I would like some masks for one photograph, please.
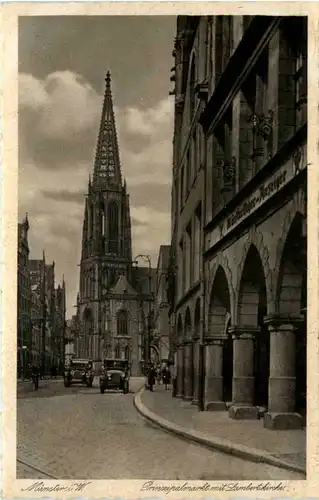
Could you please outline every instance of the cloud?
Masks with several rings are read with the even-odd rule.
[[[64,189],[58,191],[47,190],[43,190],[42,193],[43,196],[48,199],[53,199],[51,200],[66,202],[66,201],[73,202],[78,204],[83,205],[83,202],[86,192],[81,190],[76,192],[69,191]]]
[[[80,257],[85,194],[87,190],[88,175],[93,171],[95,148],[101,115],[103,97],[80,75],[64,71],[50,74],[42,80],[27,74],[20,75],[19,86],[19,218],[29,212],[31,258],[39,258],[45,248],[47,259],[56,261],[57,281],[64,273],[68,292],[68,315],[72,314],[78,288],[79,270],[77,266]],[[149,253],[155,267],[159,245],[169,243],[170,233],[170,189],[171,178],[173,109],[171,99],[163,99],[147,110],[132,106],[115,109],[123,177],[126,177],[131,207],[133,253]]]

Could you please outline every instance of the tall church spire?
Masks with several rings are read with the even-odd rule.
[[[121,172],[119,152],[116,129],[111,89],[111,76],[108,70],[105,79],[106,84],[99,135],[97,144],[93,177],[93,186],[109,187],[113,187],[121,185]]]

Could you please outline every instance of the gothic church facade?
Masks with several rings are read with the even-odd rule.
[[[105,79],[106,85],[99,133],[96,150],[93,177],[88,183],[88,191],[85,202],[80,270],[80,283],[77,301],[77,319],[80,350],[79,355],[93,359],[94,368],[98,371],[104,358],[129,358],[132,364],[131,372],[133,376],[141,373],[142,364],[146,354],[146,322],[152,299],[152,292],[149,279],[145,279],[145,273],[133,266],[130,210],[129,199],[125,182],[122,177],[111,89],[111,79],[109,71]]]

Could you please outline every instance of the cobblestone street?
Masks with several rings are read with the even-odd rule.
[[[218,453],[175,437],[159,429],[141,417],[133,406],[133,392],[139,389],[143,381],[135,379],[131,385],[132,392],[128,395],[112,392],[101,395],[98,388],[74,387],[70,389],[65,389],[62,381],[45,381],[46,386],[38,391],[20,391],[18,395],[18,427],[17,450],[17,478],[47,478],[51,476],[60,479],[141,479],[145,478],[170,479],[205,479],[209,480],[246,479],[299,479],[298,475],[269,466],[253,463],[224,454]],[[31,469],[36,467],[41,473]]]

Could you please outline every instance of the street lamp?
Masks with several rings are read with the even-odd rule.
[[[139,254],[133,259],[133,263],[138,264],[138,259],[141,259],[148,264],[148,291],[149,295],[148,310],[148,316],[147,335],[144,350],[145,361],[149,364],[151,359],[151,293],[152,295],[151,288],[151,257],[147,254]]]

